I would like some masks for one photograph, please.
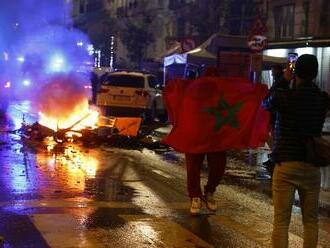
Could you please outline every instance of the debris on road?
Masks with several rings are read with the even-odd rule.
[[[165,135],[154,130],[159,126],[141,126],[141,118],[119,117],[105,117],[103,116],[96,127],[88,127],[78,130],[74,130],[73,128],[78,122],[68,128],[55,130],[42,125],[38,121],[30,125],[23,123],[19,132],[23,140],[33,145],[37,145],[43,143],[49,143],[49,141],[55,142],[57,144],[74,143],[79,143],[87,147],[104,145],[108,145],[116,147],[131,149],[140,149],[144,147],[158,151],[169,151],[169,147],[161,143],[161,139]]]

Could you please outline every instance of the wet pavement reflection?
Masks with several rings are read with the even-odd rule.
[[[41,142],[22,138],[17,131],[23,123],[34,123],[37,119],[37,114],[33,112],[33,105],[29,102],[20,102],[10,105],[6,117],[0,120],[0,233],[6,240],[5,247],[164,247],[269,247],[272,218],[271,200],[264,193],[268,194],[270,181],[266,178],[256,182],[256,170],[252,165],[242,170],[242,160],[247,160],[249,155],[246,151],[230,159],[225,183],[221,185],[217,198],[220,207],[216,214],[211,214],[205,209],[200,217],[189,216],[189,200],[186,194],[186,187],[183,155],[170,151],[159,152],[148,149],[131,150],[104,146],[90,148],[77,143],[58,144],[51,139],[47,139]],[[302,231],[298,211],[293,211],[294,226],[291,230],[290,239],[292,244],[300,246],[302,239]],[[328,235],[330,231],[329,221],[326,217],[322,224],[321,244],[325,247],[330,244]],[[261,148],[252,157],[258,165],[265,160],[269,151]],[[248,192],[248,188],[253,189],[253,193]],[[245,158],[238,159],[239,155]],[[201,179],[205,182],[205,176]]]

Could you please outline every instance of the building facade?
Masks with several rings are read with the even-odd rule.
[[[269,39],[268,49],[263,52],[267,55],[282,57],[286,57],[289,52],[295,52],[299,55],[306,53],[313,54],[317,56],[320,66],[317,82],[321,88],[329,92],[330,92],[330,1],[326,0],[265,0],[264,5],[267,10],[267,16],[266,16],[268,31],[267,35]]]
[[[142,61],[155,61],[161,62],[163,57],[174,52],[182,52],[192,49],[203,42],[214,33],[237,35],[248,35],[257,16],[267,25],[268,48],[264,53],[275,56],[287,56],[287,52],[310,53],[316,54],[321,62],[321,73],[319,77],[322,87],[328,89],[329,73],[329,66],[330,12],[330,0],[324,0],[215,0],[72,0],[74,4],[73,13],[75,25],[88,33],[93,44],[105,54],[103,66],[109,64],[110,43],[112,38],[117,68],[139,68]]]
[[[305,37],[323,37],[330,38],[330,2],[327,0],[266,0],[264,3],[267,9],[267,24],[269,28],[269,35],[271,40],[290,40]]]
[[[108,38],[112,36],[115,38],[116,62],[119,67],[138,67],[140,61],[160,61],[164,56],[174,52],[186,51],[192,49],[196,46],[204,41],[215,32],[220,32],[230,34],[237,34],[246,33],[249,25],[253,20],[255,16],[254,6],[251,1],[243,0],[235,0],[237,1],[225,0],[220,2],[217,0],[73,0],[73,9],[72,14],[74,18],[75,26],[88,33],[91,38],[92,43],[98,48],[105,52]],[[102,39],[105,40],[102,45]]]
[[[115,18],[117,27],[116,36],[116,41],[117,63],[120,66],[133,67],[137,67],[142,60],[156,60],[163,51],[166,50],[165,43],[166,37],[171,35],[173,29],[172,18],[171,14],[168,10],[168,0],[159,1],[161,0],[136,0],[126,1],[114,0],[111,9],[111,15]]]

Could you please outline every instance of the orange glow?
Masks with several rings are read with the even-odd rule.
[[[98,111],[89,108],[88,102],[87,98],[76,105],[70,113],[62,116],[57,113],[56,117],[51,115],[44,112],[39,112],[39,123],[44,126],[56,131],[60,129],[70,129],[70,131],[78,131],[88,127],[94,129],[97,124],[99,115]],[[79,134],[72,132],[67,136],[71,137]]]
[[[70,146],[65,149],[64,154],[62,158],[62,164],[64,164],[68,165],[68,170],[74,174],[78,171],[83,171],[85,177],[88,178],[95,178],[98,166],[98,160],[90,156],[87,156],[82,153],[77,149],[73,147]]]
[[[72,176],[72,186],[77,179],[77,177],[89,178],[95,178],[99,165],[98,159],[90,154],[84,154],[80,149],[73,145],[65,147],[64,154],[56,154],[56,162],[65,167],[68,179]],[[48,138],[46,142],[47,144],[47,148],[48,152],[53,152],[56,142],[54,142],[53,138]]]

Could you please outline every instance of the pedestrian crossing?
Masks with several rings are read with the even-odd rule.
[[[90,247],[104,247],[91,235],[89,235],[89,232],[79,227],[80,225],[79,220],[73,216],[69,214],[35,214],[29,216],[32,222],[41,234],[46,241],[49,246],[55,248],[83,247],[89,248]]]
[[[178,224],[164,217],[159,217],[141,214],[137,215],[131,214],[118,214],[118,216],[107,215],[109,218],[108,223],[119,221],[117,220],[110,220],[118,218],[122,220],[115,228],[110,228],[111,224],[108,226],[95,226],[89,227],[88,222],[94,220],[88,220],[93,213],[98,210],[100,206],[110,212],[118,209],[126,210],[129,205],[120,203],[108,204],[106,208],[104,204],[95,202],[96,207],[85,207],[80,209],[80,213],[74,211],[67,203],[61,204],[57,201],[55,207],[60,206],[71,209],[72,213],[67,213],[35,214],[29,215],[31,221],[41,234],[50,247],[62,248],[81,247],[114,247],[118,248],[125,247],[174,247],[183,247],[192,248],[196,247],[205,248],[212,248],[214,246],[201,239],[190,231]],[[50,203],[46,205],[51,208],[52,204]],[[126,212],[118,210],[119,213]],[[117,240],[113,240],[115,236]]]
[[[215,215],[205,214],[199,217],[191,217],[182,213],[187,211],[190,203],[182,202],[174,202],[166,204],[168,211],[177,212],[182,216],[177,219],[172,216],[160,216],[147,214],[137,209],[141,208],[133,203],[121,202],[101,202],[80,199],[79,201],[57,200],[28,201],[21,204],[20,208],[27,209],[34,208],[33,213],[28,214],[30,221],[50,247],[60,248],[83,247],[113,247],[117,248],[126,247],[140,247],[189,248],[197,247],[201,248],[218,247],[270,247],[271,243],[270,239],[272,224],[261,217],[243,211],[233,214],[230,210],[231,203],[220,203],[220,208]],[[302,247],[302,238],[294,233],[289,233],[290,247]],[[205,240],[199,232],[209,232],[210,237]],[[1,204],[1,208],[10,208],[10,202]],[[188,224],[182,224],[182,219],[186,219]],[[324,221],[322,226],[326,226],[328,222]],[[229,246],[222,246],[223,243]],[[166,206],[157,206],[159,208]]]

